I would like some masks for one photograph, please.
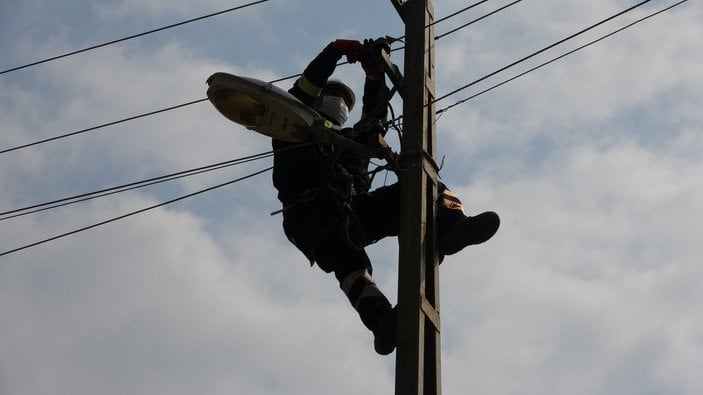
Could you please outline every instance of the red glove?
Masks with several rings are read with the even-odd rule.
[[[348,63],[354,63],[359,60],[363,53],[364,48],[360,41],[354,40],[339,39],[334,42],[334,47],[341,55],[346,55]]]

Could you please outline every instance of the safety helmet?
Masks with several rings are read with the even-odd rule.
[[[352,110],[355,104],[355,95],[352,89],[341,81],[335,79],[331,79],[322,87],[321,95],[335,95],[339,96],[343,98],[350,112]]]
[[[355,96],[352,90],[345,84],[338,80],[329,80],[322,88],[319,96],[312,107],[321,114],[339,126],[342,126],[348,118],[349,114],[355,103]]]

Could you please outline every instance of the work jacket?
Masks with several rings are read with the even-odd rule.
[[[273,139],[272,144],[274,151],[273,185],[278,191],[278,199],[283,203],[284,211],[310,199],[327,199],[332,198],[349,199],[355,194],[368,192],[370,185],[370,178],[368,174],[369,160],[349,151],[340,150],[336,147],[317,143],[307,144],[294,143]],[[306,105],[311,106],[334,71],[338,62],[342,56],[331,43],[309,64],[289,92]],[[356,141],[365,144],[369,139],[369,133],[385,133],[385,128],[373,127],[365,127],[378,119],[385,120],[387,113],[386,104],[378,105],[387,90],[384,79],[374,80],[367,78],[364,87],[362,118],[348,134]],[[349,180],[353,185],[345,185]]]

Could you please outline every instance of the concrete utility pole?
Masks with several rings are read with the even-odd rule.
[[[435,94],[434,71],[434,49],[433,8],[430,0],[391,0],[394,6],[405,23],[405,37],[403,129],[401,144],[401,170],[399,174],[402,199],[401,203],[398,299],[398,342],[396,360],[396,395],[441,395],[441,365],[438,258],[436,251],[436,228],[437,168],[434,160],[435,152],[435,109],[432,103]]]

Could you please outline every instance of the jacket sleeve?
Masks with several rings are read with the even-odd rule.
[[[335,70],[337,62],[341,59],[342,55],[334,48],[334,43],[330,43],[315,57],[305,69],[301,77],[298,78],[289,92],[308,106],[318,97],[323,87],[327,82],[328,78],[332,75]]]
[[[368,78],[365,81],[364,88],[362,114],[362,122],[366,120],[380,120],[384,122],[387,120],[388,109],[387,104],[387,97],[389,90],[385,82],[385,78],[383,77],[376,80]]]

